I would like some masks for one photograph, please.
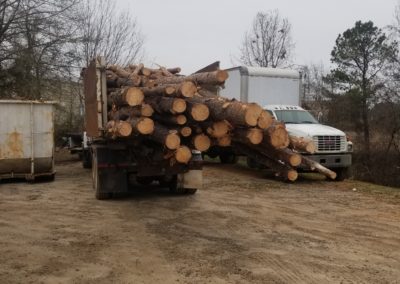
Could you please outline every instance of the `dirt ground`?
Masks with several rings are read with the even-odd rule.
[[[0,283],[400,283],[400,191],[386,189],[374,190],[368,184],[351,181],[340,183],[304,180],[289,185],[266,177],[264,172],[255,172],[239,165],[227,166],[208,164],[204,170],[204,189],[192,196],[172,196],[165,190],[155,188],[141,191],[110,201],[96,201],[91,186],[90,171],[82,169],[78,161],[69,161],[58,164],[56,181],[31,184],[23,182],[0,183]]]

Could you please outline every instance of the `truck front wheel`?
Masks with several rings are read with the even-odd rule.
[[[333,181],[342,181],[347,178],[349,178],[350,174],[350,172],[349,168],[337,168],[333,170],[335,171],[337,175],[335,180]]]
[[[221,153],[219,156],[220,162],[224,164],[233,164],[237,163],[239,157],[233,153]]]

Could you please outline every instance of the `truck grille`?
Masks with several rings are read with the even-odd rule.
[[[345,136],[314,136],[313,138],[314,142],[316,145],[318,150],[316,151],[321,152],[330,152],[335,151],[339,152],[346,151],[346,140]]]

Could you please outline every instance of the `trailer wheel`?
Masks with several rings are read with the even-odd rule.
[[[90,151],[91,150],[84,150],[82,154],[80,154],[82,157],[82,166],[87,169],[92,168],[92,155]]]
[[[219,156],[220,162],[224,164],[234,164],[238,162],[239,157],[233,153],[221,153]]]
[[[104,200],[112,198],[112,193],[102,191],[103,187],[103,186],[100,180],[98,167],[97,154],[95,153],[93,153],[92,158],[92,177],[93,187],[95,191],[95,195],[96,199],[100,200]]]
[[[180,195],[187,194],[192,194],[196,193],[197,189],[195,188],[188,188],[178,187],[177,176],[174,176],[173,180],[169,183],[169,188],[171,193]]]

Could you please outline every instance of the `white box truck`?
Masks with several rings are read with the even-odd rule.
[[[308,156],[308,157],[333,170],[337,173],[337,180],[343,180],[348,174],[348,170],[351,165],[352,142],[348,141],[344,132],[329,126],[320,124],[310,113],[300,107],[301,83],[301,78],[299,72],[294,70],[270,68],[238,66],[233,68],[227,69],[229,77],[225,83],[225,88],[220,91],[220,95],[225,97],[232,98],[245,102],[255,102],[262,106],[267,110],[278,120],[284,122],[290,135],[312,139],[315,143],[317,147],[316,153]],[[234,161],[233,157],[226,154],[220,161]],[[257,162],[253,160],[253,163],[248,163],[253,165]],[[300,168],[300,170],[308,170],[305,168]],[[302,153],[304,156],[308,153]]]

